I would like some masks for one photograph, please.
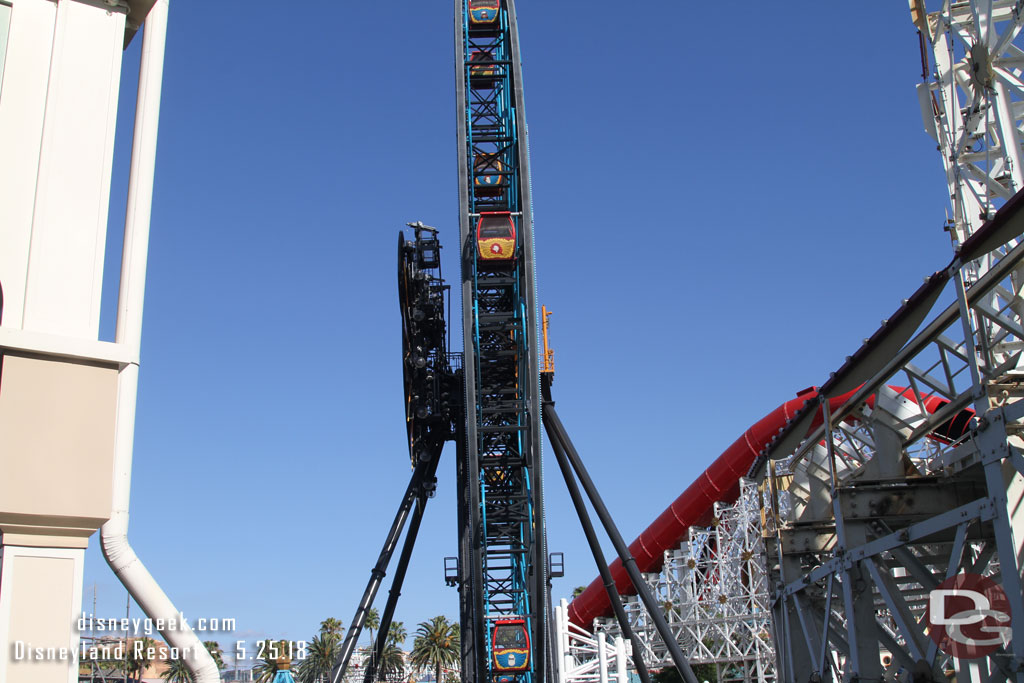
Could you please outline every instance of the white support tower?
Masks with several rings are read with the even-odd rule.
[[[928,15],[924,0],[911,0],[911,13],[921,37],[922,73],[929,77],[917,87],[925,129],[937,144],[946,177],[953,215],[947,226],[958,245],[975,233],[1007,200],[1024,187],[1024,157],[1021,145],[1024,126],[1024,43],[1020,34],[1024,19],[1021,3],[1011,0],[944,3]],[[996,292],[990,297],[989,304],[996,310],[1009,303],[1018,317],[1024,312],[1018,297],[1024,274],[1019,267],[1012,272],[1013,292]],[[964,265],[962,276],[968,287],[990,268],[995,257],[988,255]],[[994,361],[1002,362],[1021,348],[1019,340],[1009,347],[1003,340],[993,340]]]
[[[764,562],[760,493],[753,481],[741,480],[740,497],[733,505],[715,504],[712,527],[704,528],[691,527],[688,540],[675,550],[666,551],[662,571],[644,575],[682,649],[691,663],[715,665],[719,681],[741,681],[745,683],[767,683],[775,681],[775,661],[767,578]],[[569,643],[562,647],[571,654],[562,683],[586,680],[596,669],[596,638],[562,619],[557,624],[561,637]],[[672,666],[672,661],[643,604],[634,596],[626,596],[623,603],[631,625],[643,647],[642,656],[648,667],[654,670]],[[606,633],[618,643],[622,640],[618,623],[613,619],[597,619],[594,626],[598,637]]]
[[[1024,40],[1021,36],[1023,3],[1006,1],[935,2],[930,14],[923,0],[909,2],[920,36],[924,81],[918,89],[925,126],[939,150],[950,194],[952,217],[946,222],[956,253],[951,263],[935,273],[821,388],[819,397],[764,452],[770,492],[768,518],[775,531],[767,542],[780,681],[842,680],[1024,682],[1024,631],[1021,562],[1024,533],[1024,441],[1024,384],[1019,373],[1024,343],[1022,284],[1024,280],[1024,194],[1024,168],[1020,143],[1024,101]],[[991,653],[969,653],[930,637],[941,631],[925,611],[942,582],[967,573],[988,577],[1003,589],[1009,607],[985,618],[1007,636]]]
[[[942,3],[939,10],[927,15],[924,0],[913,0],[911,4],[913,21],[922,35],[922,67],[930,77],[918,87],[925,128],[938,145],[946,175],[952,206],[955,237],[961,244],[988,220],[1002,204],[1024,186],[1024,164],[1021,147],[1021,126],[1024,115],[1024,81],[1021,76],[1024,58],[1019,37],[1023,17],[1020,3],[1009,0]]]
[[[611,683],[628,683],[629,677],[628,673],[629,659],[631,651],[620,636],[613,637],[610,643],[608,636],[603,632],[592,634],[577,626],[569,621],[567,600],[562,599],[555,609],[556,657],[556,683]]]

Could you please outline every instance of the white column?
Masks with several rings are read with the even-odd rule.
[[[555,614],[556,643],[557,683],[565,683],[565,663],[564,658],[566,653],[564,648],[562,635],[564,628],[564,617],[563,610],[566,600],[562,599],[559,605],[555,606],[554,610]]]
[[[564,674],[566,678],[562,683],[566,683],[569,673],[572,669],[575,663],[571,653],[570,642],[570,625],[568,613],[568,603],[566,599],[561,599],[560,603],[562,618],[562,627],[559,633],[560,648],[563,654],[562,666]]]
[[[617,637],[615,641],[616,659],[616,675],[617,683],[628,683],[628,676],[626,666],[627,659],[625,642],[622,637]]]
[[[606,636],[604,632],[599,632],[597,635],[598,661],[599,665],[599,679],[600,683],[608,683],[608,674],[607,647]]]

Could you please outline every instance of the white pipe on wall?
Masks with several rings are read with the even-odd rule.
[[[128,194],[115,342],[127,346],[137,355],[141,345],[142,321],[162,77],[169,0],[157,0],[145,19]],[[115,444],[112,517],[101,527],[101,542],[104,555],[109,565],[148,617],[154,621],[163,620],[165,627],[160,632],[170,646],[177,648],[187,666],[196,676],[196,683],[220,683],[219,671],[214,660],[168,598],[139,559],[127,539],[137,389],[139,366],[132,362],[120,372],[118,380],[118,401]]]

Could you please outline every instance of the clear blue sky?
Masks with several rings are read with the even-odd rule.
[[[185,616],[236,617],[238,631],[214,635],[224,644],[250,637],[310,638],[326,616],[349,622],[409,474],[404,436],[395,255],[396,230],[418,219],[441,229],[448,278],[456,280],[457,194],[451,3],[200,3],[172,0],[148,278],[129,538],[143,560]],[[631,541],[729,444],[754,421],[805,386],[820,384],[929,274],[951,258],[942,225],[947,198],[939,156],[923,131],[914,87],[921,77],[916,34],[904,3],[757,3],[729,10],[714,3],[522,2],[518,3],[531,146],[540,298],[551,311],[558,409],[626,538]],[[456,592],[442,584],[442,557],[456,554],[453,450],[447,450],[397,615],[408,628],[439,613],[457,617]],[[111,220],[104,335],[111,338],[139,40],[126,51]],[[566,553],[566,577],[555,582],[556,598],[597,574],[552,461],[546,460],[550,547]],[[125,595],[92,539],[87,555],[85,608],[96,583],[101,617],[123,614]]]

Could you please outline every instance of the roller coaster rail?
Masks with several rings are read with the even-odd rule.
[[[666,551],[662,570],[642,574],[668,622],[673,636],[691,664],[714,665],[720,681],[742,681],[746,683],[772,683],[777,679],[771,621],[769,585],[763,559],[762,493],[754,482],[741,479],[739,498],[733,504],[716,503],[710,527],[690,527],[687,539],[676,548]],[[608,676],[599,679],[598,639],[606,641],[605,670],[616,668],[628,652],[619,621],[608,618],[595,619],[592,633],[570,622],[564,600],[557,621],[560,636],[559,653],[565,660],[559,671],[559,683],[580,683],[597,680],[606,683]],[[624,597],[625,613],[639,644],[633,648],[641,654],[639,661],[656,671],[674,663],[643,602],[635,596]],[[621,654],[610,643],[623,643]]]
[[[748,474],[759,481],[767,496],[764,527],[778,677],[785,681],[863,680],[966,681],[1024,681],[1024,599],[1021,592],[1024,533],[1024,411],[1022,373],[1024,341],[1024,248],[1019,241],[1024,228],[1024,166],[1020,142],[1024,113],[1022,3],[1009,1],[938,3],[930,14],[921,0],[911,0],[911,12],[920,37],[924,81],[918,88],[925,128],[938,146],[951,198],[952,217],[945,226],[955,251],[954,260],[936,272],[819,388],[785,404],[745,434],[761,449]],[[1008,637],[989,655],[969,659],[936,636],[926,611],[934,589],[947,579],[967,573],[984,575],[1000,583],[1009,607],[985,623]],[[648,575],[657,587],[676,569],[669,560],[659,575]],[[642,625],[635,599],[626,598],[631,620]],[[756,429],[769,423],[782,428],[761,439]],[[637,628],[642,640],[654,642],[643,628]]]
[[[929,15],[922,2],[911,2],[913,20],[920,32],[925,82],[918,88],[926,127],[939,147],[950,190],[953,218],[947,225],[957,256],[931,279],[821,387],[818,402],[804,411],[768,449],[758,471],[768,477],[777,531],[768,544],[769,569],[773,578],[779,667],[786,681],[800,680],[808,670],[819,680],[913,676],[915,680],[1024,681],[1024,630],[1020,544],[1024,538],[1022,431],[1022,285],[1024,181],[1019,135],[1024,88],[1020,78],[1020,3],[982,2],[946,3]],[[926,634],[928,596],[945,580],[965,572],[990,576],[1000,583],[1010,604],[1010,639],[989,656],[970,659],[952,655]],[[943,294],[952,301],[913,335]],[[852,394],[833,410],[830,401],[851,390]],[[823,422],[808,433],[812,414]],[[778,512],[788,498],[789,514]]]

